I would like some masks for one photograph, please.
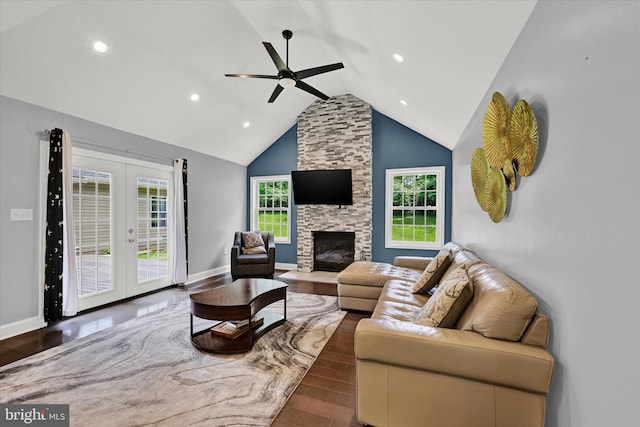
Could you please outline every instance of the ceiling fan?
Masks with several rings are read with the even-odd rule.
[[[302,79],[327,72],[344,68],[343,63],[338,63],[322,66],[310,68],[295,72],[288,67],[288,45],[293,33],[289,30],[285,30],[281,33],[286,41],[286,61],[285,63],[269,42],[262,42],[278,70],[278,75],[240,74],[224,74],[228,77],[253,78],[272,79],[277,79],[278,83],[268,101],[270,103],[274,102],[284,88],[296,87],[326,101],[329,97],[323,93],[306,83],[302,81]]]

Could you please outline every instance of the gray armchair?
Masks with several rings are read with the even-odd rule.
[[[267,253],[258,253],[244,254],[242,248],[242,232],[236,232],[231,252],[231,269],[232,279],[243,278],[273,278],[275,269],[275,243],[273,233],[267,232],[261,232]]]

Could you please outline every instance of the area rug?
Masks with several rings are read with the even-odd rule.
[[[317,271],[309,272],[302,272],[294,270],[285,272],[279,276],[280,278],[289,279],[310,281],[315,282],[322,283],[337,284],[337,279],[338,273],[336,272]]]
[[[339,308],[335,297],[288,292],[287,300],[287,322],[265,334],[255,343],[252,352],[236,355],[214,355],[197,351],[190,342],[188,300],[156,313],[141,317],[81,339],[58,346],[0,368],[0,403],[27,404],[70,404],[70,426],[268,426],[293,392],[345,315]],[[265,308],[282,314],[282,300]]]

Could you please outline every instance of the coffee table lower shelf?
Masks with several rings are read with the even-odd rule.
[[[207,352],[229,354],[246,352],[250,350],[257,339],[268,331],[284,323],[287,320],[281,315],[268,311],[261,311],[258,315],[264,319],[263,324],[255,328],[248,330],[237,338],[228,338],[214,334],[209,327],[201,331],[193,333],[191,337],[192,342],[195,347],[203,351]]]

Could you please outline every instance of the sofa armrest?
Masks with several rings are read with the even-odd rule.
[[[434,258],[430,257],[402,256],[396,256],[394,259],[394,266],[413,269],[415,270],[424,271],[429,263]]]
[[[547,393],[550,386],[553,368],[553,358],[547,351],[541,348],[520,343],[487,338],[475,332],[431,327],[401,321],[374,319],[362,319],[357,325],[355,333],[355,355],[358,360],[368,360],[386,364],[433,372],[540,393]]]

